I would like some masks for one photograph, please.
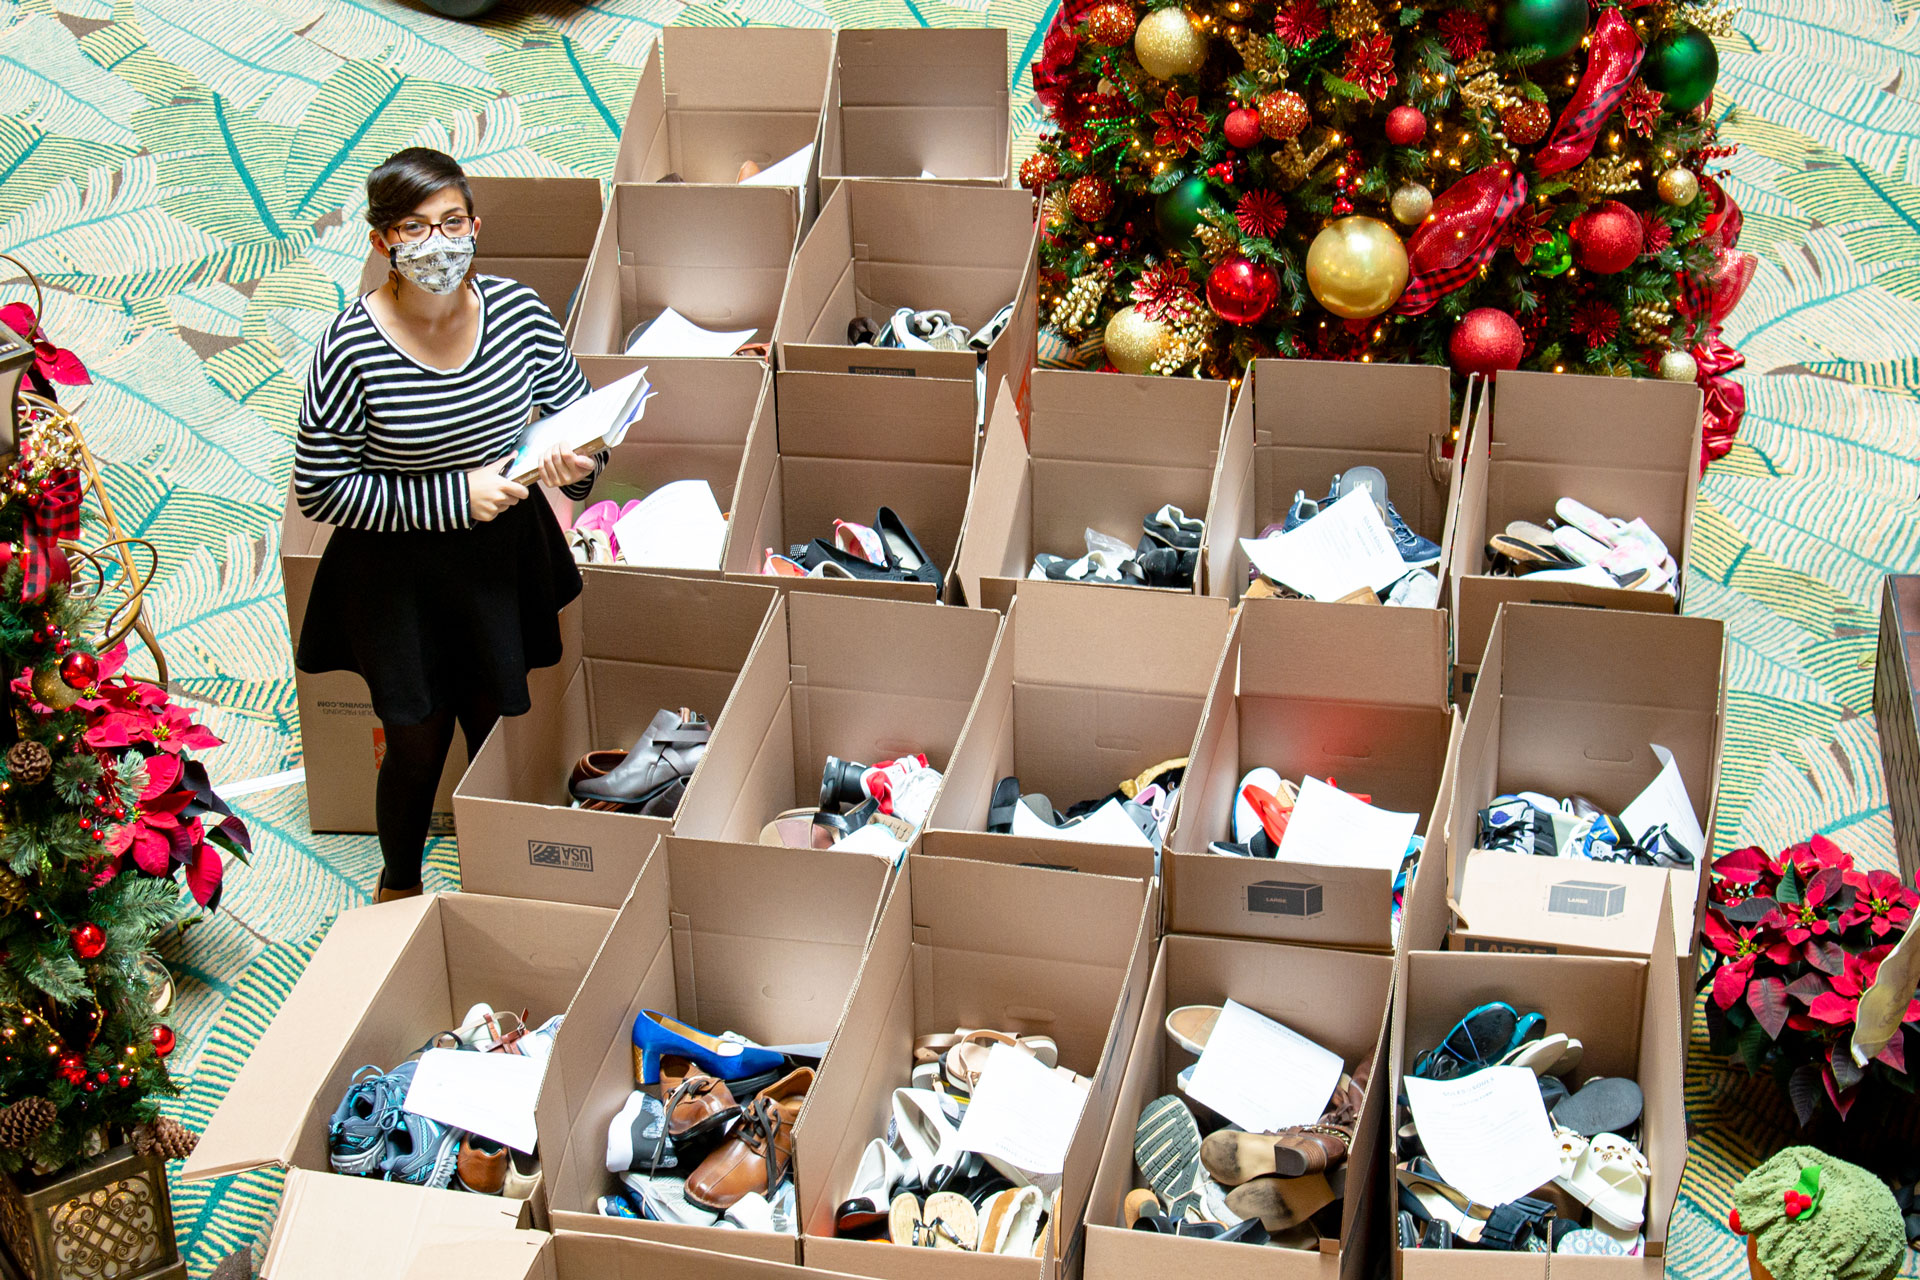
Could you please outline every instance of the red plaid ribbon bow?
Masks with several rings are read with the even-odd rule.
[[[1397,314],[1418,315],[1428,311],[1442,296],[1467,284],[1497,251],[1506,222],[1527,198],[1528,184],[1517,168],[1506,164],[1484,168],[1457,181],[1434,201],[1429,216],[1408,240],[1410,281],[1394,309]]]
[[[23,601],[37,601],[44,598],[53,584],[67,576],[67,561],[58,541],[78,537],[82,488],[77,470],[65,470],[54,475],[28,503],[22,538]]]
[[[1591,42],[1588,64],[1580,82],[1544,148],[1536,156],[1535,168],[1542,177],[1564,172],[1587,160],[1603,123],[1619,103],[1644,58],[1644,50],[1633,30],[1617,9],[1609,8],[1602,16]]]
[[[1714,210],[1702,223],[1702,237],[1715,245],[1714,265],[1706,275],[1679,272],[1677,312],[1696,326],[1691,352],[1697,364],[1696,380],[1704,392],[1704,405],[1701,466],[1729,451],[1745,412],[1744,389],[1727,375],[1745,364],[1743,355],[1720,337],[1722,326],[1743,295],[1759,264],[1754,255],[1736,249],[1744,220],[1736,203],[1711,177],[1701,175],[1702,196]]]

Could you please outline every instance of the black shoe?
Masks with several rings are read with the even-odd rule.
[[[1155,547],[1138,555],[1133,563],[1137,565],[1146,586],[1189,589],[1193,586],[1198,560],[1198,550],[1185,550],[1166,547]]]
[[[828,755],[823,770],[819,794],[819,807],[823,810],[835,810],[839,804],[858,804],[868,798],[860,780],[870,767],[861,763],[842,760],[836,756]]]
[[[878,509],[874,527],[882,542],[889,568],[896,570],[908,580],[924,581],[934,586],[937,600],[941,592],[943,573],[892,507],[883,506]]]
[[[1205,526],[1203,520],[1187,516],[1178,508],[1168,504],[1143,519],[1142,526],[1147,539],[1155,546],[1192,550],[1199,549]]]
[[[1018,777],[1009,776],[1000,780],[996,785],[991,800],[986,830],[991,833],[1007,834],[1011,832],[1015,811],[1020,801]]]

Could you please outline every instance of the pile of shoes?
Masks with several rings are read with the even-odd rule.
[[[1619,817],[1608,814],[1585,796],[1576,795],[1561,799],[1530,791],[1499,796],[1478,814],[1476,848],[1684,870],[1695,866],[1695,852],[1683,846],[1667,824],[1656,824],[1635,836]]]
[[[1123,541],[1089,528],[1086,533],[1087,554],[1077,559],[1044,553],[1036,555],[1029,580],[1083,581],[1189,590],[1194,584],[1205,525],[1201,519],[1188,516],[1178,507],[1168,504],[1142,519],[1143,533],[1137,545],[1131,548]]]
[[[653,1010],[642,1010],[632,1029],[636,1087],[609,1125],[606,1166],[617,1188],[596,1202],[601,1215],[794,1234],[799,1230],[792,1176],[795,1126],[814,1080],[815,1070],[731,1032],[716,1037]]]
[[[835,1212],[835,1234],[843,1238],[881,1240],[902,1246],[1042,1257],[1048,1243],[1047,1228],[1059,1218],[1059,1194],[1007,1161],[960,1148],[959,1129],[971,1097],[986,1074],[997,1045],[1024,1054],[1085,1090],[1089,1082],[1058,1062],[1058,1045],[1050,1038],[986,1029],[956,1029],[953,1033],[922,1036],[915,1042],[911,1087],[894,1089],[887,1135],[871,1141],[862,1154],[851,1186]],[[1057,1228],[1052,1243],[1058,1256]]]
[[[1499,575],[1541,577],[1546,580],[1673,593],[1677,590],[1677,565],[1667,546],[1642,519],[1627,520],[1605,516],[1570,497],[1561,497],[1555,505],[1555,518],[1542,525],[1527,521],[1510,522],[1504,532],[1488,538],[1487,555],[1490,572]]]
[[[810,543],[791,545],[788,555],[780,555],[769,548],[764,551],[761,573],[769,576],[831,578],[878,581],[922,582],[933,586],[937,600],[941,595],[944,572],[892,508],[882,505],[872,526],[836,519],[833,542],[816,536]]]
[[[1427,1080],[1456,1080],[1498,1065],[1532,1070],[1559,1154],[1560,1172],[1531,1194],[1502,1205],[1481,1205],[1447,1182],[1425,1153],[1403,1091],[1397,1141],[1399,1201],[1397,1228],[1401,1248],[1474,1248],[1607,1256],[1641,1256],[1645,1246],[1641,1231],[1652,1170],[1635,1140],[1645,1100],[1638,1084],[1626,1078],[1591,1076],[1576,1087],[1570,1084],[1585,1055],[1582,1041],[1560,1033],[1548,1034],[1545,1016],[1535,1011],[1520,1016],[1510,1004],[1496,1001],[1479,1006],[1460,1019],[1441,1042],[1418,1056],[1410,1074]]]
[[[1182,757],[1156,763],[1101,797],[1079,801],[1063,812],[1057,811],[1046,795],[1021,792],[1017,776],[1001,777],[991,799],[986,831],[1028,837],[1092,840],[1097,830],[1099,842],[1149,847],[1158,852],[1163,846],[1188,760]]]
[[[868,765],[828,755],[824,765],[817,806],[792,808],[775,816],[761,829],[759,844],[864,853],[897,863],[927,818],[941,786],[942,774],[931,767],[923,753]]]
[[[1318,516],[1323,508],[1363,488],[1371,494],[1377,512],[1407,572],[1379,592],[1381,602],[1393,606],[1431,608],[1438,603],[1440,581],[1434,570],[1443,552],[1438,544],[1416,533],[1400,515],[1388,495],[1386,478],[1378,468],[1362,465],[1334,474],[1324,498],[1308,498],[1304,490],[1298,490],[1282,521],[1266,526],[1260,533],[1261,540],[1289,533]],[[1265,577],[1255,568],[1250,571],[1252,586],[1248,596],[1298,597],[1299,593],[1281,583]]]
[[[1366,1094],[1371,1064],[1361,1061],[1344,1073],[1317,1122],[1262,1134],[1243,1131],[1186,1094],[1196,1066],[1184,1068],[1175,1079],[1181,1094],[1161,1095],[1144,1106],[1134,1133],[1135,1166],[1147,1186],[1132,1191],[1124,1201],[1125,1225],[1135,1230],[1229,1242],[1312,1250],[1323,1238],[1338,1239],[1345,1191],[1347,1156]],[[1167,1033],[1181,1049],[1198,1057],[1204,1051],[1222,1009],[1197,1005],[1174,1009],[1165,1020]]]
[[[912,350],[973,351],[984,355],[1012,319],[1013,303],[1001,308],[976,334],[954,323],[949,312],[942,310],[917,310],[911,307],[899,307],[884,325],[876,327],[872,319],[865,316],[856,316],[848,325],[849,345]]]
[[[576,763],[568,784],[574,807],[670,818],[676,813],[688,783],[704,755],[711,729],[704,717],[684,707],[676,711],[663,709],[656,713],[643,734],[629,751],[591,750]]]
[[[547,1060],[563,1017],[557,1014],[531,1031],[525,1025],[525,1014],[498,1014],[487,1004],[475,1004],[457,1029],[441,1032],[390,1072],[371,1064],[358,1069],[328,1124],[329,1163],[334,1173],[525,1200],[540,1183],[538,1160],[482,1135],[465,1131],[405,1108],[421,1054],[432,1048],[516,1054]]]

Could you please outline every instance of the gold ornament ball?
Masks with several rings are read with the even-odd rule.
[[[1670,350],[1663,355],[1659,363],[1659,377],[1665,380],[1687,383],[1695,382],[1698,371],[1697,362],[1691,354],[1683,350]]]
[[[1170,336],[1170,330],[1165,324],[1141,313],[1137,307],[1130,305],[1115,313],[1106,326],[1104,337],[1107,358],[1119,372],[1130,374],[1145,374],[1161,355]]]
[[[72,707],[81,698],[81,691],[68,686],[60,676],[57,665],[36,670],[30,683],[35,696],[43,704],[56,710],[64,711]]]
[[[1138,63],[1153,77],[1164,80],[1197,72],[1206,60],[1207,38],[1184,10],[1177,8],[1155,10],[1140,21],[1134,34],[1134,48]]]
[[[1417,225],[1426,218],[1432,207],[1433,197],[1429,189],[1418,183],[1407,183],[1396,190],[1391,197],[1390,207],[1395,219],[1405,225]]]
[[[1384,313],[1396,302],[1409,281],[1408,251],[1393,229],[1376,219],[1354,214],[1331,223],[1318,234],[1309,249],[1306,266],[1307,283],[1316,300],[1329,311],[1346,319],[1367,318]]]
[[[1683,207],[1692,203],[1698,196],[1700,189],[1699,182],[1695,174],[1685,167],[1676,166],[1661,173],[1657,181],[1657,190],[1661,200],[1674,206]]]

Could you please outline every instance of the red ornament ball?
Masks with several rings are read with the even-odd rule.
[[[1037,152],[1024,160],[1021,165],[1020,174],[1022,185],[1031,190],[1037,191],[1058,178],[1060,171],[1057,159],[1049,153]]]
[[[1638,215],[1621,201],[1610,200],[1590,209],[1575,219],[1568,229],[1578,266],[1598,274],[1614,274],[1626,269],[1640,254],[1644,246],[1644,227]]]
[[[1240,255],[1232,255],[1213,268],[1207,279],[1206,293],[1209,304],[1222,319],[1234,324],[1251,324],[1256,322],[1271,308],[1279,293],[1279,279],[1272,267],[1256,263]]]
[[[165,1024],[156,1024],[153,1028],[150,1036],[151,1042],[157,1054],[164,1058],[172,1052],[176,1043],[176,1036],[172,1029]]]
[[[93,959],[104,951],[106,944],[106,937],[103,930],[96,924],[89,922],[74,928],[70,933],[71,943],[77,955],[83,959]]]
[[[1517,368],[1524,349],[1524,339],[1519,325],[1511,315],[1497,308],[1487,307],[1469,311],[1458,323],[1449,341],[1449,353],[1455,371],[1465,374],[1489,374],[1500,370]]]
[[[1136,21],[1131,5],[1114,0],[1107,0],[1094,8],[1088,15],[1088,32],[1093,41],[1106,47],[1117,47],[1125,44],[1133,38]]]
[[[99,672],[98,660],[94,655],[82,652],[69,652],[61,661],[59,669],[63,682],[72,689],[86,689],[96,682]]]
[[[1262,134],[1262,117],[1260,112],[1251,108],[1241,107],[1229,112],[1224,121],[1223,132],[1229,144],[1236,148],[1244,150],[1255,146]]]
[[[1068,199],[1069,207],[1075,216],[1086,222],[1096,222],[1104,218],[1113,208],[1113,197],[1111,188],[1105,180],[1091,176],[1083,176],[1076,179],[1069,188]]]
[[[71,1084],[78,1084],[86,1075],[83,1059],[77,1054],[68,1054],[61,1057],[59,1064],[59,1074]]]
[[[1389,112],[1385,122],[1385,133],[1389,142],[1397,146],[1409,146],[1419,143],[1425,135],[1427,128],[1427,120],[1421,111],[1411,105],[1403,105],[1394,108]]]
[[[14,543],[0,541],[0,574],[4,572],[11,564],[15,554]]]
[[[1296,137],[1310,121],[1307,105],[1299,94],[1286,90],[1279,90],[1263,96],[1259,106],[1262,130],[1267,137],[1280,141]]]
[[[1551,112],[1545,103],[1529,99],[1507,109],[1502,114],[1502,125],[1509,141],[1518,146],[1532,145],[1546,136],[1552,122]]]
[[[133,1083],[133,1079],[131,1075],[123,1073],[116,1078],[116,1084],[121,1088],[127,1088]]]

